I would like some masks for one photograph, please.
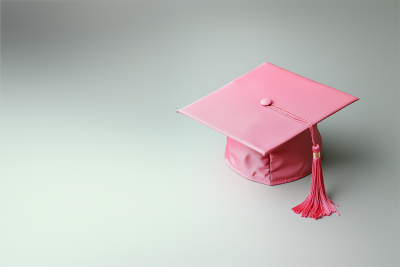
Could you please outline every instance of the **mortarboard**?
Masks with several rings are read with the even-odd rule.
[[[359,99],[353,96],[299,75],[266,62],[208,95],[177,111],[208,126],[228,137],[225,152],[225,161],[231,168],[245,178],[268,185],[277,185],[297,180],[312,173],[311,188],[308,196],[302,203],[291,209],[302,216],[317,219],[337,211],[333,204],[338,205],[328,198],[324,185],[321,162],[322,148],[322,139],[317,127],[317,123],[343,108]]]

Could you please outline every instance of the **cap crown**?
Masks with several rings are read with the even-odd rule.
[[[208,95],[177,111],[186,115],[257,151],[263,155],[267,154],[279,146],[308,128],[304,125],[294,121],[261,104],[262,99],[268,98],[276,105],[308,120],[313,124],[317,123],[358,99],[358,98],[325,85],[319,83],[274,65],[266,62]]]

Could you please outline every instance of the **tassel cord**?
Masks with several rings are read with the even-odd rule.
[[[310,129],[312,140],[313,146],[316,146],[315,139],[314,131],[313,126],[311,122],[305,119],[286,110],[274,104],[271,104],[269,107],[279,113],[289,118],[305,125]]]
[[[274,104],[268,105],[268,107],[281,114],[293,120],[306,125],[310,129],[313,147],[312,148],[314,155],[312,167],[312,177],[311,182],[310,191],[306,199],[300,204],[291,209],[297,214],[301,214],[301,217],[306,217],[313,218],[316,220],[325,216],[328,216],[335,212],[340,216],[340,215],[334,206],[340,207],[334,202],[328,198],[325,188],[324,183],[321,160],[320,155],[320,148],[318,144],[316,144],[313,126],[311,122],[278,106]]]

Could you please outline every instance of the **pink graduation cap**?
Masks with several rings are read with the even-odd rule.
[[[359,99],[353,96],[304,77],[269,63],[264,63],[259,66],[208,95],[177,111],[202,123],[227,136],[227,141],[225,153],[225,161],[232,169],[245,178],[268,185],[277,185],[297,180],[312,173],[311,189],[306,199],[292,210],[303,217],[308,217],[316,219],[338,212],[333,204],[338,205],[328,198],[325,189],[321,164],[322,146],[322,139],[317,127],[317,123],[343,108]]]

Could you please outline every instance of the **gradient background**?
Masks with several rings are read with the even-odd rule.
[[[175,266],[399,266],[399,2],[395,1],[197,2],[1,2],[1,155],[0,198],[0,267],[24,266],[31,267]],[[176,111],[256,67],[266,61],[356,96],[362,99],[319,124],[324,143],[323,167],[328,195],[340,205],[340,218],[335,214],[317,221],[296,216],[290,209],[304,200],[309,190],[311,176],[292,183],[276,186],[268,186],[249,181],[232,171],[223,161],[226,137]]]

